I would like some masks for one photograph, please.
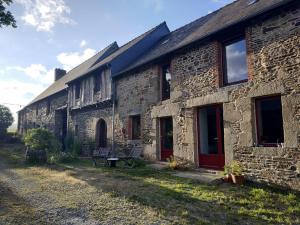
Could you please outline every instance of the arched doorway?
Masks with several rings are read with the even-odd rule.
[[[96,144],[98,148],[101,147],[105,148],[106,146],[107,148],[107,126],[105,120],[101,119],[97,122],[96,129]]]

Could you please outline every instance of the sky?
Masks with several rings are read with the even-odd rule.
[[[70,70],[116,40],[120,46],[164,21],[166,21],[171,31],[210,13],[233,1],[234,0],[13,0],[13,4],[8,7],[17,21],[17,28],[6,27],[0,28],[0,103],[9,107],[17,121],[16,112],[26,105],[51,84],[54,80],[54,68],[61,68]]]

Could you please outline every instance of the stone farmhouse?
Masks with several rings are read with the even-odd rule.
[[[89,149],[97,147],[106,147],[121,150],[128,148],[141,148],[143,157],[154,160],[165,160],[172,155],[187,160],[196,167],[201,167],[220,170],[234,159],[240,162],[246,167],[246,176],[250,179],[289,187],[300,190],[300,0],[239,0],[171,32],[165,22],[120,47],[114,42],[85,62],[66,73],[64,70],[56,69],[54,83],[19,112],[18,132],[23,135],[29,128],[44,127],[52,130],[62,141],[70,131],[84,143],[83,154],[89,154]]]

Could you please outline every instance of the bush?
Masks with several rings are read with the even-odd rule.
[[[37,128],[35,129],[31,129],[25,134],[24,138],[24,142],[27,147],[32,150],[44,150],[48,153],[53,152],[58,152],[61,150],[61,146],[57,139],[54,136],[50,131],[44,128]]]
[[[75,138],[72,132],[68,132],[68,134],[64,141],[66,150],[67,153],[71,154],[73,158],[77,158],[81,153],[82,148],[82,144],[81,141]]]
[[[59,153],[52,154],[49,156],[49,160],[47,161],[51,164],[60,163],[65,163],[73,161],[75,159],[76,159],[71,153],[67,152],[57,152]]]

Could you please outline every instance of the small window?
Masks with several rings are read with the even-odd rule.
[[[46,115],[49,115],[51,108],[51,103],[49,99],[48,98],[46,105],[47,103],[46,110]]]
[[[35,112],[36,116],[38,116],[39,110],[39,104],[37,104],[36,107],[36,111]]]
[[[162,93],[161,94],[162,100],[166,100],[170,98],[170,95],[171,79],[170,64],[169,64],[162,66],[162,70],[161,85],[161,89]]]
[[[224,43],[223,48],[223,60],[224,64],[223,75],[223,84],[225,85],[229,85],[244,82],[248,80],[247,60],[246,47],[246,42],[244,38],[240,39],[238,39],[230,42]]]
[[[263,98],[256,99],[255,103],[256,105],[256,110],[257,130],[258,144],[264,146],[276,146],[280,143],[284,143],[284,136],[283,125],[282,110],[281,99],[280,95],[275,97],[271,97]]]
[[[96,93],[100,91],[101,90],[102,82],[101,78],[101,74],[98,74],[94,76],[94,93]]]
[[[80,98],[80,91],[81,87],[80,86],[80,82],[77,82],[75,85],[75,98],[78,99]]]
[[[129,133],[128,138],[131,140],[136,140],[141,139],[141,120],[140,115],[134,115],[136,116],[131,116],[129,119],[129,125],[128,123],[129,129]]]

